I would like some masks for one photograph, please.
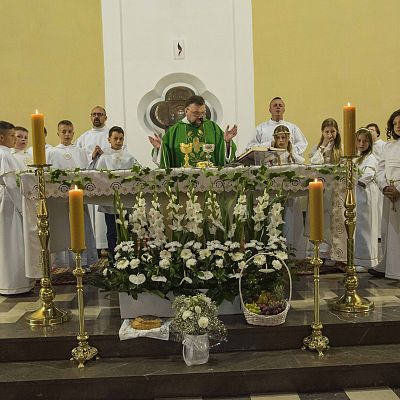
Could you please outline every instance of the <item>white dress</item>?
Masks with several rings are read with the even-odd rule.
[[[378,235],[379,231],[378,222],[378,200],[379,190],[375,180],[377,164],[378,163],[374,155],[370,153],[362,162],[358,167],[360,174],[358,181],[366,185],[365,189],[356,183],[356,224],[355,239],[354,264],[369,268],[378,265]]]
[[[293,145],[294,152],[301,155],[305,150],[307,148],[308,142],[306,138],[302,132],[299,127],[292,123],[282,120],[278,122],[271,119],[270,120],[262,123],[256,127],[256,133],[254,138],[246,145],[246,149],[249,149],[255,146],[261,146],[270,147],[273,140],[273,135],[274,131],[277,126],[282,125],[288,127],[291,134],[291,138],[290,139]]]
[[[69,226],[68,221],[61,221],[61,215],[68,216],[69,210],[68,201],[57,206],[57,210],[49,208],[49,214],[57,215],[59,218],[50,218],[50,247],[52,254],[52,266],[67,266],[71,267],[75,266],[75,257],[73,253],[68,250],[70,237]],[[51,168],[58,169],[76,169],[74,168],[86,169],[88,165],[86,153],[80,148],[73,144],[67,146],[60,144],[48,151],[47,158],[47,162],[51,164]],[[98,261],[95,239],[89,215],[88,206],[84,204],[85,236],[86,249],[81,256],[82,265],[91,265]],[[64,224],[64,229],[60,228],[59,224]],[[60,207],[65,209],[60,213]],[[56,231],[60,234],[56,236]]]
[[[380,158],[381,160],[383,150],[386,143],[386,142],[380,139],[378,139],[374,142],[373,147],[373,153],[379,163]],[[384,197],[382,192],[379,191],[378,200],[378,218],[379,234],[379,238],[381,238],[382,217],[383,201]]]
[[[0,294],[9,295],[29,292],[34,285],[35,281],[26,277],[25,266],[24,241],[21,210],[22,206],[22,197],[19,189],[16,183],[15,171],[18,169],[18,165],[9,148],[4,146],[0,145]]]
[[[283,235],[286,239],[287,246],[295,256],[295,258],[302,259],[304,256],[307,243],[307,239],[304,235],[303,203],[304,204],[302,196],[297,196],[295,197],[288,197],[285,204],[284,218]],[[281,165],[289,164],[288,159],[289,154],[287,150],[279,153]],[[293,153],[292,155],[294,158],[296,164],[304,164],[304,158],[297,154]]]
[[[385,195],[383,204],[382,221],[382,259],[376,268],[377,271],[385,272],[385,277],[400,280],[400,213],[400,200],[393,204]],[[397,190],[400,191],[400,140],[387,142],[383,150],[382,156],[378,163],[377,174],[376,178],[380,190],[382,191],[384,187],[389,185],[392,180]]]
[[[84,150],[87,155],[88,163],[92,162],[92,154],[96,145],[100,146],[104,153],[109,153],[111,150],[111,146],[108,140],[109,127],[105,126],[101,128],[93,128],[83,133],[77,140],[76,145]],[[98,249],[107,249],[106,227],[104,219],[97,211],[98,206],[90,206],[89,208],[93,229],[95,233],[96,245]]]

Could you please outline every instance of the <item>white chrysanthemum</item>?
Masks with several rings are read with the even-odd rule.
[[[244,256],[245,255],[241,252],[237,252],[232,254],[231,255],[231,259],[234,261],[239,261],[243,260]]]
[[[140,263],[140,260],[136,258],[134,258],[130,261],[129,265],[130,264],[131,269],[134,269],[138,267]]]
[[[283,251],[278,251],[274,253],[276,254],[275,255],[281,259],[284,260],[286,260],[288,257],[287,253]]]
[[[276,270],[280,270],[282,267],[282,263],[278,260],[273,260],[272,263],[272,267]]]
[[[186,266],[187,268],[191,268],[195,266],[197,263],[196,259],[192,258],[188,259],[186,262]]]
[[[266,264],[266,256],[262,254],[258,254],[254,257],[253,261],[255,265],[261,266]]]
[[[159,264],[160,268],[164,269],[168,269],[170,266],[170,260],[167,258],[163,259],[162,258],[159,262]]]
[[[189,249],[183,249],[181,252],[180,257],[185,260],[186,260],[193,257],[193,254],[191,250]]]
[[[215,262],[216,266],[219,268],[223,268],[224,266],[224,260],[220,258],[221,259],[217,259]]]
[[[203,316],[199,318],[198,323],[199,327],[203,329],[207,328],[209,324],[209,322],[208,318]]]
[[[145,282],[146,280],[146,278],[144,274],[139,274],[135,275],[133,274],[129,276],[129,281],[134,284],[137,285],[139,285]]]
[[[203,259],[207,258],[211,256],[211,251],[208,249],[203,249],[199,251],[199,255],[200,259],[205,260]]]
[[[129,261],[128,260],[123,258],[124,259],[120,259],[116,264],[116,268],[120,270],[126,269],[129,265]]]

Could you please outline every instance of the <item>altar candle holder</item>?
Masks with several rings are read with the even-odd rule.
[[[310,262],[314,268],[314,320],[311,325],[312,333],[308,336],[303,339],[303,344],[302,349],[316,350],[321,358],[324,354],[323,353],[329,349],[329,341],[328,337],[322,335],[323,324],[320,320],[320,305],[319,301],[320,295],[319,290],[320,272],[320,268],[323,262],[319,255],[319,246],[322,241],[316,240],[310,240],[313,244],[314,254]]]
[[[83,277],[85,274],[85,270],[81,266],[81,253],[85,250],[77,250],[71,249],[75,253],[76,259],[76,266],[73,273],[76,278],[77,282],[76,288],[77,288],[78,307],[79,315],[79,332],[77,336],[78,346],[72,349],[71,354],[72,354],[71,361],[76,360],[78,363],[78,368],[83,368],[85,365],[85,363],[95,357],[97,360],[98,356],[98,349],[88,344],[89,336],[85,330],[84,305],[84,296]]]
[[[68,321],[71,317],[70,311],[65,311],[58,308],[54,305],[55,292],[51,284],[50,254],[48,249],[49,237],[49,228],[48,213],[46,203],[44,168],[49,166],[49,164],[43,164],[41,165],[28,165],[36,168],[36,174],[38,182],[38,187],[39,199],[37,213],[37,218],[38,234],[41,247],[40,256],[40,262],[42,271],[41,286],[39,293],[39,297],[42,303],[40,308],[26,316],[27,322],[32,326],[45,326],[56,325]]]
[[[347,262],[344,280],[345,294],[340,297],[335,298],[329,301],[329,306],[331,310],[342,312],[351,313],[368,312],[373,310],[375,306],[373,302],[360,296],[356,291],[358,284],[358,280],[356,270],[354,264],[354,234],[356,226],[355,198],[354,193],[354,171],[353,156],[345,156],[346,160],[346,185],[347,189],[345,201],[345,224],[347,235]]]

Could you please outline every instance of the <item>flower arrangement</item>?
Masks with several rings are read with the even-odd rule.
[[[170,328],[181,336],[188,335],[202,335],[206,334],[212,337],[222,340],[226,338],[226,329],[223,323],[218,317],[218,309],[215,303],[203,293],[201,293],[191,296],[186,296],[182,295],[176,298],[172,303],[173,317]]]
[[[282,285],[282,273],[279,259],[287,259],[287,251],[285,239],[282,235],[283,218],[282,218],[284,197],[280,194],[270,195],[271,182],[264,178],[264,193],[253,200],[251,187],[239,175],[237,197],[228,200],[210,190],[205,193],[204,200],[198,197],[193,184],[189,185],[187,192],[180,192],[178,183],[173,181],[167,184],[166,193],[167,205],[162,207],[155,189],[152,196],[145,197],[142,192],[138,192],[131,212],[125,209],[117,191],[115,195],[115,205],[118,215],[117,222],[119,243],[115,249],[115,265],[103,269],[103,280],[101,285],[107,289],[126,292],[136,299],[139,293],[150,292],[166,299],[171,292],[175,295],[195,295],[200,290],[206,290],[208,295],[218,304],[225,300],[233,301],[238,293],[238,278],[245,267],[247,279],[242,284],[243,293],[249,298],[255,293]],[[261,251],[266,256],[256,257]]]

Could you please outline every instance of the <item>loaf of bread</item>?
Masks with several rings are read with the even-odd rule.
[[[161,327],[161,322],[160,318],[154,316],[146,315],[144,316],[140,316],[131,321],[131,324],[132,328],[140,330],[148,330],[157,328]]]

